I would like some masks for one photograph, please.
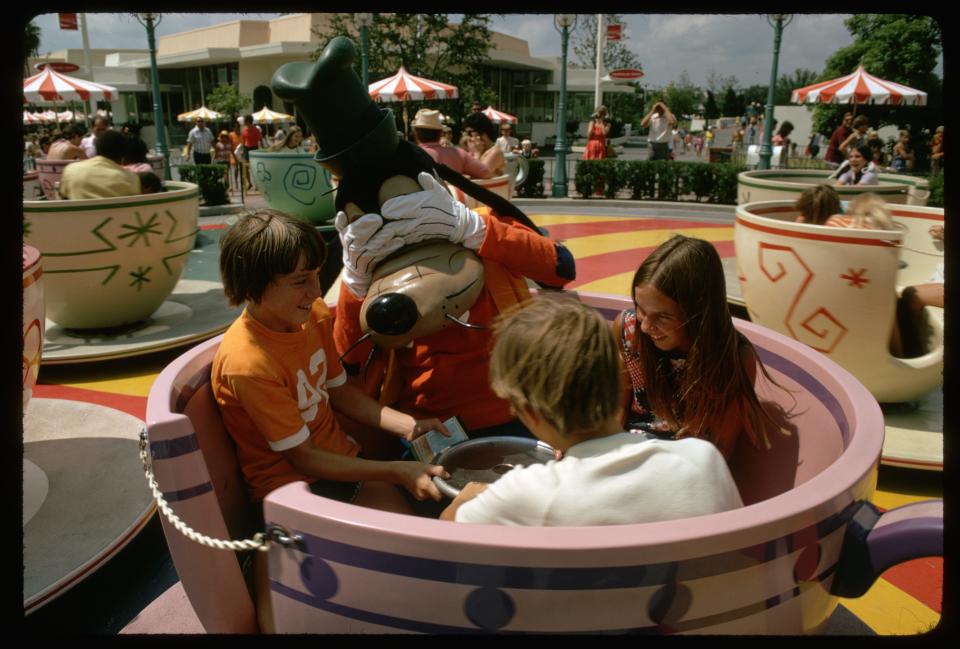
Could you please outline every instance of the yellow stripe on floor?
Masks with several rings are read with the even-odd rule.
[[[631,297],[630,290],[630,286],[635,270],[607,277],[584,284],[575,288],[579,292],[594,292],[626,297]]]
[[[867,593],[859,598],[853,599],[839,598],[841,604],[879,635],[916,635],[931,630],[940,620],[940,615],[918,600],[881,578],[877,580]]]
[[[554,225],[589,223],[596,223],[614,221],[622,221],[625,219],[637,219],[650,220],[651,217],[613,217],[598,215],[592,216],[586,215],[564,214],[536,214],[529,215],[532,221],[540,226],[546,227]]]
[[[157,376],[157,372],[138,376],[133,376],[108,380],[79,381],[71,382],[62,382],[61,385],[71,387],[125,395],[127,396],[146,397]]]
[[[734,235],[733,228],[723,228],[712,227],[704,228],[663,229],[613,233],[572,238],[565,240],[565,244],[576,259],[602,254],[646,247],[655,247],[667,240],[674,234],[680,232],[687,236],[699,238],[711,242],[732,240]]]
[[[932,496],[922,495],[913,495],[877,490],[871,500],[874,505],[886,510],[892,509],[903,505],[930,500]]]

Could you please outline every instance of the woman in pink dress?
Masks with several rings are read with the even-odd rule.
[[[600,106],[594,114],[590,122],[588,130],[588,139],[585,151],[582,159],[587,160],[597,160],[606,158],[606,139],[611,127],[609,122],[606,119],[607,111],[604,106]]]

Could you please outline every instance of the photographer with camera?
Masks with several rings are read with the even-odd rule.
[[[678,122],[664,101],[659,100],[653,104],[651,111],[642,119],[641,127],[649,127],[648,142],[652,151],[649,160],[670,160],[670,144],[671,130]]]

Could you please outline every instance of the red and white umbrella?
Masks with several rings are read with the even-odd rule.
[[[23,85],[23,93],[25,100],[33,102],[42,101],[95,100],[101,100],[112,101],[118,97],[117,88],[103,84],[67,76],[46,66],[41,72],[26,79]]]
[[[410,100],[452,99],[458,97],[458,90],[456,86],[450,85],[415,76],[409,73],[401,66],[397,74],[369,85],[368,90],[372,99],[379,102],[400,102]]]
[[[861,65],[851,74],[840,78],[819,83],[793,90],[791,101],[798,104],[809,103],[903,105],[925,106],[927,101],[927,93],[893,82],[881,79],[870,74]]]
[[[504,122],[514,124],[518,123],[517,117],[508,114],[497,110],[490,106],[489,106],[484,110],[482,111],[493,123],[498,124]]]

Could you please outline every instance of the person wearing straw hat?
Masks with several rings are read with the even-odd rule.
[[[443,164],[457,172],[472,178],[485,179],[491,177],[490,170],[484,163],[468,154],[462,149],[458,147],[443,146],[440,142],[443,131],[439,110],[421,109],[417,113],[411,125],[417,144],[436,162]]]
[[[315,160],[338,179],[335,224],[340,234],[344,265],[334,327],[334,341],[351,378],[383,403],[399,410],[442,419],[458,415],[469,435],[530,434],[514,417],[507,402],[494,394],[489,384],[489,347],[492,340],[491,324],[498,315],[530,299],[525,277],[552,287],[561,287],[575,278],[575,262],[567,249],[545,237],[518,207],[434,160],[425,150],[398,137],[393,111],[376,105],[354,69],[358,49],[348,37],[333,38],[315,62],[290,62],[276,70],[271,85],[277,97],[294,103],[320,145]],[[475,211],[455,200],[439,177],[489,206]],[[434,273],[416,271],[430,258]]]

